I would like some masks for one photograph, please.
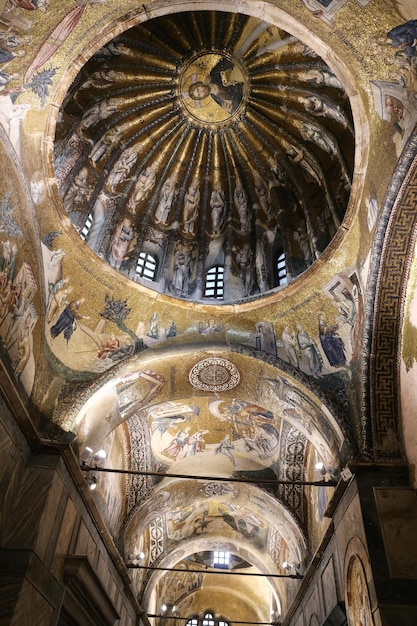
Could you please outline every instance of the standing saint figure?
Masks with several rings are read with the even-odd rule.
[[[116,98],[109,98],[108,100],[104,100],[99,102],[85,112],[81,120],[80,129],[84,131],[94,126],[99,122],[103,120],[108,118],[116,112],[120,101]]]
[[[83,167],[75,176],[73,181],[68,188],[63,201],[66,211],[69,212],[75,210],[86,201],[90,192],[90,184],[88,180],[88,173],[87,168]]]
[[[194,234],[195,230],[195,225],[198,217],[200,198],[200,191],[198,181],[196,178],[191,184],[185,196],[183,215],[183,231],[188,234]]]
[[[123,127],[113,127],[109,129],[93,147],[91,151],[90,156],[91,161],[95,166],[102,159],[107,152],[113,145],[117,145],[122,136],[124,132]]]
[[[145,168],[140,174],[135,185],[133,192],[129,199],[128,204],[129,209],[135,214],[137,206],[146,197],[155,184],[156,179],[157,161],[155,163]]]
[[[108,255],[108,261],[111,266],[117,269],[123,269],[123,264],[127,258],[129,253],[133,246],[136,233],[133,222],[129,217],[124,217],[117,225],[111,240],[111,246]]]
[[[269,220],[273,218],[273,208],[270,202],[268,188],[265,182],[257,170],[253,171],[254,185],[254,189],[258,198],[259,206]]]
[[[328,360],[331,366],[336,367],[342,367],[346,365],[345,349],[343,339],[338,335],[339,325],[335,324],[332,325],[327,323],[325,314],[321,313],[319,317],[319,335],[321,344]]]
[[[79,310],[80,305],[86,300],[82,298],[79,300],[74,300],[69,303],[59,317],[56,323],[51,327],[50,331],[52,339],[55,339],[59,334],[63,333],[64,339],[68,342],[77,326],[77,321],[81,319],[88,319],[88,317],[81,314]]]
[[[116,186],[128,179],[131,170],[136,162],[138,157],[138,153],[135,146],[131,146],[124,151],[110,173],[107,180],[107,184],[110,190],[114,193]]]
[[[178,187],[177,183],[178,177],[178,173],[173,173],[170,177],[166,179],[162,186],[158,206],[155,212],[155,222],[167,225],[170,212],[178,193]]]
[[[299,367],[299,361],[300,351],[298,343],[294,331],[290,331],[288,325],[285,325],[282,334],[282,341],[289,363],[293,366],[297,368]]]
[[[236,182],[236,185],[234,193],[234,202],[239,216],[241,228],[242,231],[246,231],[249,230],[250,224],[250,214],[249,210],[248,205],[247,195],[243,187],[241,180],[238,178]]]
[[[179,244],[175,252],[174,259],[174,267],[172,281],[172,287],[175,294],[181,296],[188,295],[189,286],[189,282],[192,272],[193,267],[192,248],[187,244]]]
[[[244,243],[242,247],[234,246],[233,251],[235,254],[235,259],[238,270],[238,275],[242,282],[243,291],[242,296],[246,297],[252,294],[252,291],[254,282],[253,278],[254,274],[253,261],[253,252],[248,243]]]
[[[308,335],[301,323],[296,324],[297,330],[297,339],[300,350],[305,357],[311,374],[314,376],[319,376],[321,372],[323,363],[322,357],[314,340]]]
[[[225,194],[222,188],[220,181],[217,181],[211,194],[210,201],[212,228],[213,235],[214,234],[218,233],[221,229],[223,223],[225,212],[226,203],[225,202]]]

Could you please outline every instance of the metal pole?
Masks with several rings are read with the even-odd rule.
[[[140,569],[162,571],[168,571],[193,574],[196,573],[221,575],[219,574],[228,575],[250,576],[265,577],[284,578],[301,579],[304,577],[299,574],[271,574],[248,572],[241,572],[224,569],[212,570],[199,570],[195,569],[191,570],[179,568],[171,567],[168,568],[149,565],[150,566],[131,564],[127,564],[126,568],[135,569]]]
[[[257,626],[273,626],[277,622],[261,622],[241,621],[231,620],[229,624],[245,624]],[[193,617],[187,617],[177,616],[173,615],[171,616],[160,614],[161,615],[152,614],[148,614],[147,617],[150,618],[176,619],[183,620],[189,620]]]
[[[241,478],[234,476],[230,477],[208,476],[190,475],[184,474],[168,473],[140,470],[133,470],[109,468],[102,467],[97,465],[93,466],[88,465],[83,461],[81,467],[82,471],[88,472],[92,471],[97,472],[103,472],[163,478],[173,478],[191,480],[203,480],[217,482],[230,482],[256,484],[275,485],[319,486],[324,487],[336,487],[338,482],[332,479],[328,480],[323,479],[319,481],[301,481],[274,479],[269,479]]]

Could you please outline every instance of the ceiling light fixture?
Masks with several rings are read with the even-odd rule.
[[[106,459],[107,454],[106,453],[102,448],[95,453],[93,458],[94,458],[95,461],[101,461],[105,459]]]
[[[285,571],[290,571],[292,568],[292,566],[286,561],[285,560],[282,564],[283,569],[287,570]]]
[[[315,464],[315,468],[318,473],[322,475],[325,475],[327,471],[325,466],[323,462],[318,462]]]
[[[346,481],[345,477],[341,475],[340,470],[336,469],[332,467],[328,467],[322,462],[320,461],[315,464],[315,468],[317,472],[322,478],[323,481],[327,483],[327,482],[336,480],[339,476],[343,478],[344,481]]]
[[[88,487],[90,491],[94,491],[97,487],[97,480],[95,476],[86,476],[86,480]]]
[[[81,459],[84,461],[88,461],[92,457],[93,453],[93,449],[87,446],[88,447],[85,447],[81,455]]]

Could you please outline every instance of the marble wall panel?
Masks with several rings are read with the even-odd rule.
[[[44,508],[38,534],[34,548],[39,557],[43,560],[45,560],[46,554],[51,541],[51,529],[56,527],[55,523],[60,501],[61,501],[64,486],[61,477],[55,473],[53,477],[46,502],[45,508]]]
[[[51,624],[51,621],[54,609],[32,584],[25,580],[23,583],[19,599],[12,616],[9,622],[10,626],[45,626]]]
[[[51,567],[51,572],[57,579],[61,580],[62,578],[65,557],[68,552],[72,536],[74,532],[74,528],[77,517],[77,510],[72,500],[69,497],[66,503],[65,510],[58,537],[55,546]]]
[[[374,491],[381,522],[383,537],[391,575],[396,578],[417,579],[417,538],[416,534],[417,522],[417,498],[415,489],[389,488],[378,488]]]
[[[48,492],[49,485],[41,480],[37,468],[25,468],[23,459],[20,455],[16,464],[16,470],[13,475],[9,488],[3,503],[2,513],[0,513],[1,545],[10,548],[29,549],[33,547],[37,532],[39,521]]]
[[[12,448],[13,448],[13,442],[11,438],[4,427],[0,423],[0,484],[4,474],[5,474]]]
[[[91,567],[97,575],[105,593],[122,616],[119,626],[131,626],[136,623],[136,610],[129,599],[133,597],[125,586],[94,522],[89,515],[85,505],[64,464],[57,455],[29,453],[26,441],[17,430],[11,414],[2,411],[0,406],[0,555],[0,623],[17,626],[56,626],[65,587],[64,568],[68,556],[76,555],[87,556]]]
[[[324,605],[325,616],[327,616],[337,604],[337,595],[334,562],[333,555],[324,567],[321,577],[322,589]]]
[[[88,556],[95,564],[97,550],[97,546],[84,520],[82,520],[80,526],[78,534],[74,551],[75,554],[84,555]]]

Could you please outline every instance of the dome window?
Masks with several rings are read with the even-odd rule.
[[[287,275],[286,264],[285,253],[283,252],[278,256],[277,263],[278,285],[279,286],[281,286],[287,284]]]
[[[210,613],[206,613],[202,622],[202,626],[215,626],[214,616]]]
[[[215,550],[213,553],[213,566],[217,568],[219,568],[228,569],[230,560],[230,553],[226,551],[221,551]]]
[[[219,299],[223,299],[224,295],[224,267],[220,265],[211,268],[207,271],[206,278],[204,297],[209,298]]]
[[[156,275],[157,271],[157,259],[148,253],[146,252],[141,252],[139,255],[136,267],[136,278],[146,278],[150,280],[155,280]]]
[[[186,626],[230,626],[229,622],[224,621],[224,619],[218,619],[214,617],[213,613],[207,611],[202,618],[197,616],[195,616],[186,622]]]
[[[83,227],[80,232],[81,239],[85,242],[87,238],[93,222],[93,217],[92,213],[89,213]]]

